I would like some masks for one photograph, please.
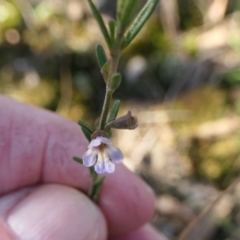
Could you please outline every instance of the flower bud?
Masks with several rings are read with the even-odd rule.
[[[138,125],[138,120],[136,116],[132,116],[131,111],[127,111],[129,112],[125,115],[112,121],[108,123],[107,122],[106,128],[110,128],[123,129],[131,129],[129,130],[135,129]]]

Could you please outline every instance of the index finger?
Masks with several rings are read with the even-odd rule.
[[[59,183],[82,189],[84,192],[89,188],[90,180],[88,169],[72,160],[72,156],[82,156],[86,149],[87,143],[78,125],[69,120],[47,111],[14,101],[4,97],[0,97],[0,195],[22,187],[42,183]],[[153,217],[154,207],[154,199],[153,195],[143,182],[123,166],[118,165],[115,173],[107,176],[100,194],[98,203],[107,220],[109,230],[111,234],[117,234],[127,232],[139,227],[149,220]]]

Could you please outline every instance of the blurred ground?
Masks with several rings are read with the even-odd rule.
[[[240,2],[236,0],[162,0],[153,16],[131,46],[126,49],[120,62],[119,71],[124,75],[122,84],[113,97],[122,101],[122,107],[119,116],[124,114],[129,110],[139,118],[139,127],[133,131],[113,131],[113,141],[124,152],[126,165],[149,183],[156,192],[157,200],[157,210],[153,224],[171,239],[186,240],[240,240],[240,185],[239,181],[240,157]],[[86,120],[93,125],[100,113],[105,91],[103,81],[95,57],[94,49],[97,42],[104,42],[85,0],[34,0],[30,1],[18,0],[0,0],[0,93],[22,101],[52,110],[75,121],[80,118]],[[103,13],[106,22],[115,15],[114,1],[110,0],[95,1]]]

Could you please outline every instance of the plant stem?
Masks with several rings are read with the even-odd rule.
[[[120,41],[119,39],[118,44],[115,45],[115,52],[114,50],[112,54],[112,59],[110,65],[110,69],[106,85],[106,90],[104,102],[101,115],[99,126],[99,130],[105,130],[105,127],[108,114],[110,106],[112,99],[113,92],[111,88],[111,83],[112,77],[117,71],[118,64],[120,56]],[[103,183],[105,177],[99,176],[98,176],[97,172],[96,174],[93,168],[90,168],[90,172],[92,179],[91,186],[89,192],[89,196],[92,200],[96,202]]]
[[[110,106],[112,99],[113,92],[111,88],[111,83],[112,77],[117,71],[118,64],[120,56],[120,39],[117,39],[116,42],[115,48],[111,55],[112,57],[112,59],[110,65],[110,69],[108,79],[106,85],[106,90],[104,102],[101,115],[99,124],[99,128],[100,130],[104,130],[105,128],[107,118]]]

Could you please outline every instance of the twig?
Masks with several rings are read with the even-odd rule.
[[[236,185],[240,182],[240,178],[237,178],[231,185],[216,197],[216,199],[203,209],[201,213],[193,219],[183,231],[177,239],[178,240],[185,240],[189,239],[187,238],[188,236],[197,224],[213,209],[215,204],[220,201],[223,196],[227,193],[228,193],[234,189]]]

